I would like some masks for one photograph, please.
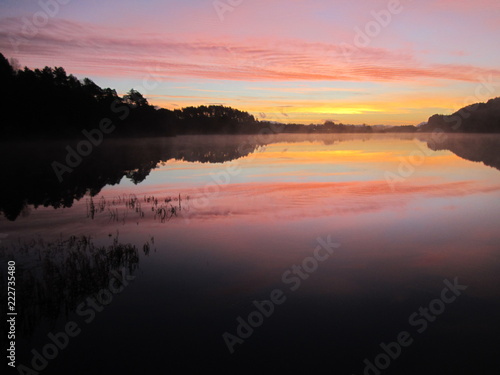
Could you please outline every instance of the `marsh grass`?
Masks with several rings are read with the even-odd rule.
[[[150,237],[142,246],[138,247],[129,243],[120,243],[118,230],[108,245],[97,245],[90,236],[74,236],[49,242],[40,237],[26,241],[19,240],[9,245],[0,246],[0,259],[4,260],[4,264],[13,259],[16,263],[16,285],[20,286],[16,291],[16,306],[18,315],[23,317],[18,321],[18,332],[21,336],[31,335],[42,321],[47,321],[49,325],[54,326],[59,318],[64,317],[75,311],[77,306],[89,297],[95,297],[100,290],[107,287],[114,271],[121,275],[122,268],[126,268],[129,274],[133,274],[139,267],[139,248],[147,256],[154,247],[154,237]],[[2,298],[6,297],[6,270],[2,270],[0,279]]]
[[[97,200],[92,196],[86,199],[86,208],[87,218],[93,220],[99,215],[106,213],[110,222],[120,222],[125,223],[132,213],[134,219],[145,219],[150,218],[161,223],[167,222],[178,215],[183,209],[183,203],[189,202],[189,195],[183,199],[180,194],[175,197],[168,196],[160,198],[152,195],[148,196],[145,195],[142,199],[138,198],[135,194],[129,194],[106,199],[103,195]]]

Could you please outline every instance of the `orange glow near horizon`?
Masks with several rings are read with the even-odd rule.
[[[333,103],[328,103],[323,101],[301,100],[277,100],[271,103],[269,99],[250,97],[245,102],[237,101],[223,101],[211,103],[229,106],[248,112],[258,119],[288,123],[314,124],[323,123],[329,120],[337,123],[341,122],[345,124],[390,125],[417,125],[436,113],[445,113],[450,114],[459,109],[472,103],[471,99],[465,101],[458,95],[443,97],[434,96],[428,97],[412,94],[393,98],[389,96],[379,101],[369,101],[361,104],[343,99]],[[157,106],[172,110],[190,106],[207,105],[207,97],[191,98],[173,96],[169,99],[153,97],[150,101]],[[171,100],[175,100],[177,105],[171,106]],[[434,108],[430,112],[424,108]],[[284,93],[287,89],[281,89]]]

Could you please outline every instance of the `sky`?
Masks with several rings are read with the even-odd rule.
[[[81,79],[88,77],[102,87],[115,88],[121,95],[133,88],[144,94],[151,104],[170,109],[201,105],[220,104],[251,112],[256,118],[289,123],[321,123],[328,120],[350,124],[416,125],[436,113],[449,114],[468,104],[485,101],[500,95],[500,0],[165,0],[39,0],[0,0],[0,52],[27,67],[61,66]]]

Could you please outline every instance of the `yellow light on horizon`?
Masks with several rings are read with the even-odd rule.
[[[327,107],[329,108],[321,107],[314,107],[306,109],[308,110],[302,112],[310,113],[315,114],[313,113],[324,114],[343,114],[347,115],[356,114],[363,114],[373,112],[384,112],[384,110],[382,109],[366,107]]]

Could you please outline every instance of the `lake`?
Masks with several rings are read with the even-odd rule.
[[[4,298],[6,293],[7,261],[16,262],[16,365],[49,374],[199,373],[205,371],[240,373],[268,370],[336,374],[477,374],[499,368],[500,306],[500,135],[401,134],[271,135],[199,136],[133,140],[107,140],[88,151],[77,142],[15,143],[2,145],[1,160],[4,176],[0,193],[0,233]]]

